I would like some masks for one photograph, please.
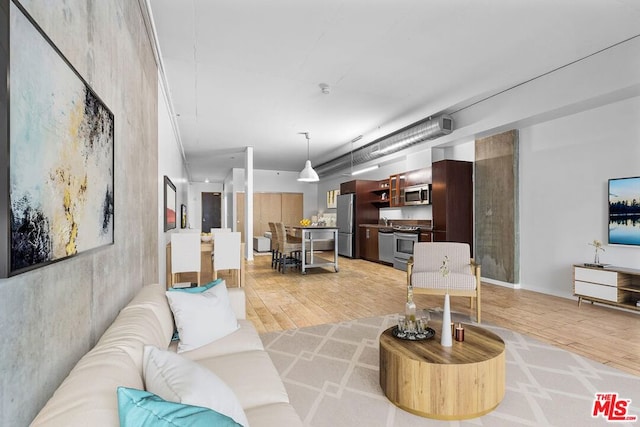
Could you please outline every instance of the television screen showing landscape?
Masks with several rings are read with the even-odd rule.
[[[640,177],[609,179],[609,244],[635,245],[640,245]]]

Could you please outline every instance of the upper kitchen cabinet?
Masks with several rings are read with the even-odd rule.
[[[424,168],[415,170],[404,173],[404,186],[406,187],[426,184],[430,184],[432,181],[432,176],[431,168]]]
[[[403,173],[389,176],[389,199],[390,207],[398,207],[403,205],[402,190],[404,187],[404,181],[405,177]]]
[[[389,199],[389,179],[385,179],[377,182],[377,187],[372,191],[373,195],[373,199],[372,202],[379,208],[388,207],[390,206]]]
[[[432,163],[432,209],[433,241],[448,241],[469,243],[473,252],[473,162],[450,160],[443,160]]]

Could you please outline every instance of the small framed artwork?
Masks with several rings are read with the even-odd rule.
[[[181,204],[181,228],[184,229],[187,227],[187,209],[185,205],[183,204]]]
[[[337,198],[339,194],[340,196],[340,190],[336,189],[335,190],[331,190],[327,192],[327,208],[336,208],[337,206]]]
[[[176,228],[176,216],[177,218],[176,210],[177,200],[176,187],[168,177],[164,176],[164,232]]]

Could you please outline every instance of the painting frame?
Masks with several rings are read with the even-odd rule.
[[[0,7],[3,13],[0,34],[0,80],[5,81],[0,90],[0,165],[0,279],[17,275],[115,243],[115,115],[17,0],[3,0]]]
[[[187,209],[186,205],[182,204],[181,205],[181,229],[183,229],[187,228]]]
[[[327,207],[328,209],[337,208],[337,198],[340,194],[340,190],[339,189],[335,189],[327,192]]]
[[[177,194],[175,186],[168,176],[164,175],[164,203],[163,207],[164,227],[164,231],[166,232],[172,229],[175,229],[177,225]]]

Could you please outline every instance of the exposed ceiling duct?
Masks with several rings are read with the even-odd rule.
[[[447,115],[441,115],[436,117],[423,120],[363,146],[359,148],[315,167],[316,172],[322,177],[371,161],[387,156],[427,140],[431,140],[450,133],[453,131],[453,121],[451,117]]]

